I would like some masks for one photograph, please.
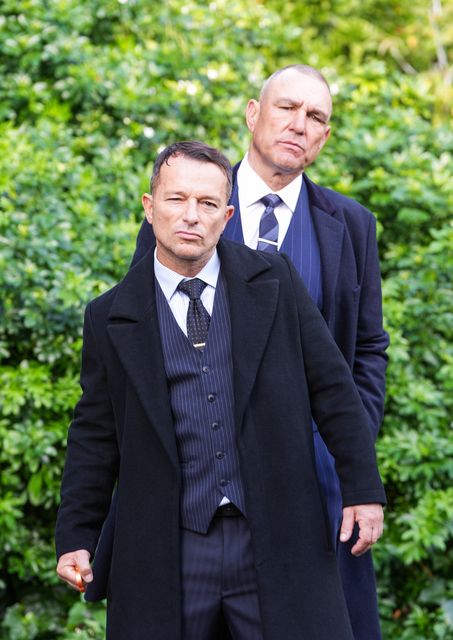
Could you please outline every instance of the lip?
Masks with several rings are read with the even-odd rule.
[[[176,232],[176,235],[180,238],[184,240],[197,240],[201,239],[201,235],[195,232],[184,230],[180,230]]]
[[[280,144],[286,147],[299,151],[304,151],[304,147],[301,146],[301,145],[294,141],[290,140],[280,140],[279,143]]]

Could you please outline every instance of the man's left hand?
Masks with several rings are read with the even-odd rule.
[[[376,543],[383,533],[383,527],[384,515],[382,506],[379,504],[366,504],[364,505],[356,505],[343,508],[343,518],[340,533],[340,542],[347,542],[351,537],[356,522],[359,528],[359,536],[357,541],[350,551],[355,556],[360,556],[370,549],[372,545]]]

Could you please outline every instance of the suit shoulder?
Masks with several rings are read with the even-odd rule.
[[[338,192],[330,188],[320,186],[307,179],[307,186],[310,198],[313,203],[333,213],[335,211],[343,216],[348,223],[353,224],[362,224],[367,226],[375,221],[375,217],[373,213],[354,199]]]
[[[87,308],[87,312],[89,312],[91,316],[98,318],[107,316],[109,311],[116,296],[120,283],[118,283],[103,293],[98,296],[94,298],[88,303]]]
[[[226,253],[228,256],[228,262],[232,262],[236,265],[241,265],[247,271],[249,267],[258,272],[281,270],[287,270],[285,261],[281,259],[281,254],[277,253],[274,254],[252,249],[244,244],[231,240],[222,238],[219,244],[221,258]]]

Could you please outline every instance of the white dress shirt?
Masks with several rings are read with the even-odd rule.
[[[279,224],[278,243],[279,250],[286,234],[296,207],[302,185],[302,175],[298,176],[285,187],[279,191],[274,192],[258,175],[250,165],[248,161],[248,154],[246,154],[238,169],[237,180],[241,222],[244,238],[244,243],[255,250],[258,242],[260,221],[265,208],[264,203],[260,201],[262,197],[271,193],[275,193],[282,199],[282,203],[275,208],[274,212]]]
[[[189,296],[177,288],[181,281],[190,279],[170,269],[159,262],[155,249],[154,258],[154,264],[155,276],[161,288],[175,318],[182,331],[187,337],[187,313],[190,301]],[[212,315],[216,286],[220,270],[220,260],[216,250],[204,268],[195,276],[207,283],[200,297],[201,301],[210,315]]]

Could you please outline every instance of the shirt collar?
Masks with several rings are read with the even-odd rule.
[[[154,256],[154,266],[155,276],[167,300],[170,301],[181,281],[189,278],[183,276],[160,263],[156,254],[158,249],[155,249]],[[208,262],[196,276],[205,282],[215,289],[220,271],[220,259],[216,249],[213,255]]]
[[[244,196],[244,202],[247,207],[259,201],[263,196],[267,195],[271,192],[279,195],[288,208],[294,213],[302,186],[302,174],[293,179],[289,184],[279,191],[272,192],[269,187],[249,164],[247,152],[239,167],[237,177],[239,188],[242,186],[242,196]]]

